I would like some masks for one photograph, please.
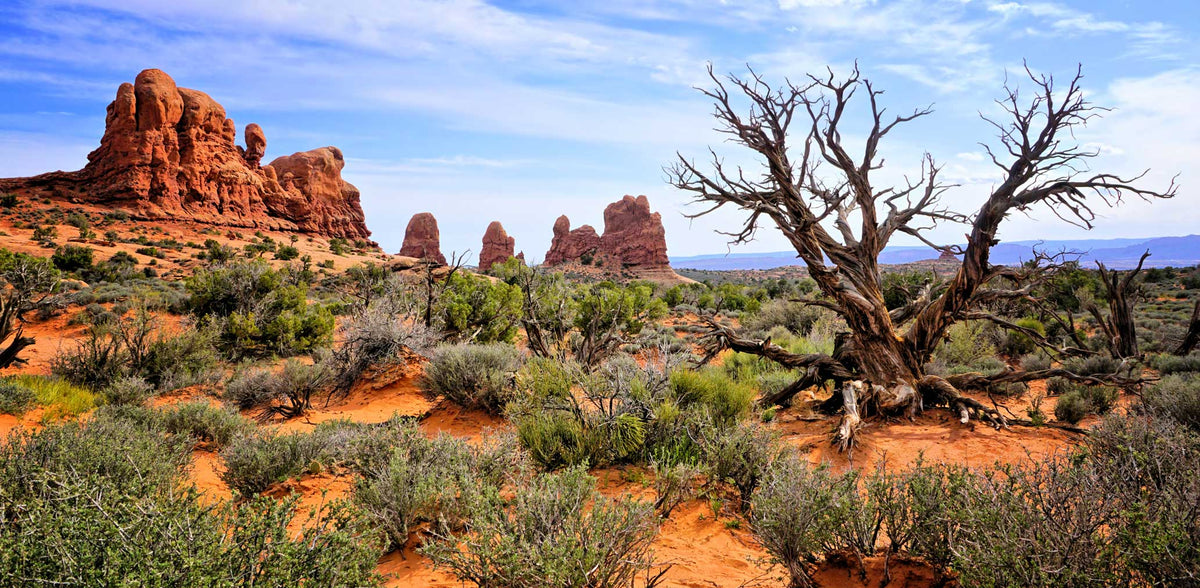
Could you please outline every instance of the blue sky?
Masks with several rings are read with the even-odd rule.
[[[1151,168],[1147,181],[1160,186],[1179,173],[1180,196],[1151,206],[1137,201],[1103,215],[1093,237],[1195,234],[1200,210],[1192,195],[1200,153],[1200,3],[1189,1],[1008,2],[996,0],[665,0],[539,1],[422,0],[56,1],[6,1],[0,11],[0,177],[82,167],[103,131],[104,110],[119,85],[149,66],[166,70],[180,85],[209,92],[239,125],[257,121],[267,133],[269,158],[325,145],[338,145],[348,157],[344,176],[361,189],[369,227],[387,251],[398,250],[410,215],[429,210],[438,217],[445,251],[478,251],[486,224],[499,219],[530,259],[540,260],[548,247],[553,221],[560,213],[601,228],[603,206],[625,194],[645,194],[663,215],[671,255],[718,253],[727,248],[715,229],[735,228],[739,215],[733,212],[688,222],[687,198],[665,184],[662,169],[678,151],[699,157],[710,143],[733,161],[743,161],[738,151],[711,131],[710,105],[691,87],[704,83],[706,62],[720,71],[739,71],[748,64],[776,82],[829,67],[845,73],[856,59],[865,76],[887,91],[883,100],[895,113],[933,104],[935,114],[891,135],[877,184],[917,170],[925,150],[946,166],[945,176],[963,185],[948,200],[972,211],[997,178],[977,143],[994,138],[978,114],[993,112],[1006,75],[1019,73],[1023,59],[1037,71],[1068,77],[1082,63],[1091,100],[1116,109],[1076,135],[1103,154],[1092,167],[1128,173]],[[1031,217],[1015,217],[1002,231],[1002,239],[1071,238],[1082,232],[1035,210]],[[788,248],[772,229],[736,251],[774,251]],[[934,236],[958,242],[966,229],[948,225]]]

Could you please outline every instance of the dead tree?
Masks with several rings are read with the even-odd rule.
[[[1105,336],[1111,356],[1116,359],[1136,358],[1139,356],[1134,317],[1134,306],[1141,293],[1140,282],[1135,282],[1136,276],[1141,272],[1145,259],[1151,255],[1148,249],[1141,257],[1135,269],[1124,273],[1109,270],[1102,262],[1097,262],[1100,277],[1105,289],[1108,301],[1109,315],[1104,317],[1094,302],[1088,304],[1087,310],[1094,317]]]
[[[1173,353],[1180,356],[1189,354],[1194,347],[1200,342],[1200,299],[1195,304],[1189,323],[1188,329],[1182,341]]]
[[[1053,78],[1026,72],[1035,92],[1027,98],[1006,82],[1004,98],[998,101],[1008,120],[985,119],[999,131],[999,146],[983,146],[1002,178],[973,215],[953,211],[941,204],[941,197],[954,186],[939,180],[940,168],[928,152],[922,157],[920,175],[896,186],[876,187],[872,174],[883,166],[879,144],[896,127],[931,114],[928,108],[889,118],[878,101],[882,93],[855,70],[843,81],[831,73],[773,89],[752,69],[747,77],[714,75],[710,65],[709,74],[715,86],[700,90],[714,102],[718,129],[734,143],[750,149],[763,166],[761,174],[726,165],[713,149],[711,166],[703,168],[682,155],[665,169],[670,183],[708,206],[693,218],[731,204],[749,214],[740,230],[729,234],[733,243],[749,242],[763,223],[774,224],[791,244],[824,297],[809,302],[833,310],[845,320],[850,334],[833,355],[794,355],[770,343],[743,340],[725,326],[712,325],[712,345],[762,355],[807,373],[789,392],[795,393],[807,384],[825,381],[870,383],[843,389],[843,426],[837,440],[845,448],[851,445],[858,418],[878,414],[913,414],[931,406],[948,406],[965,420],[972,416],[1002,427],[1008,423],[998,410],[964,397],[950,379],[924,373],[924,366],[952,323],[969,319],[1003,320],[986,312],[988,303],[1016,296],[1031,296],[1018,270],[988,263],[1000,224],[1013,212],[1026,212],[1039,204],[1067,222],[1090,229],[1096,202],[1112,206],[1130,195],[1150,200],[1174,196],[1174,181],[1162,192],[1133,185],[1141,178],[1080,171],[1096,153],[1073,144],[1071,131],[1102,111],[1085,100],[1079,71],[1064,89]],[[938,250],[961,256],[961,266],[942,291],[918,301],[918,306],[893,315],[884,304],[878,256],[896,233],[908,234]],[[857,97],[864,99],[872,117],[863,144],[852,148],[843,133],[848,109]],[[923,234],[942,221],[968,225],[966,247],[938,245]],[[744,113],[737,105],[744,100],[750,106]]]

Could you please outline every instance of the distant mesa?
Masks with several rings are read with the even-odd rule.
[[[508,235],[499,221],[493,221],[488,225],[482,240],[482,247],[479,257],[478,269],[487,272],[494,264],[503,263],[515,255],[515,238]],[[518,258],[523,260],[523,253]]]
[[[403,243],[399,255],[401,256],[433,261],[441,265],[446,265],[446,260],[440,249],[440,233],[436,219],[430,212],[421,212],[412,217],[407,226]]]
[[[138,74],[133,84],[122,83],[113,102],[108,106],[104,133],[98,148],[88,155],[88,165],[76,172],[53,172],[27,178],[0,179],[0,190],[42,198],[47,197],[124,208],[141,219],[179,219],[236,227],[303,231],[327,237],[362,239],[369,237],[358,189],[340,178],[345,162],[341,150],[331,146],[278,158],[266,166],[259,166],[266,151],[266,135],[256,123],[244,128],[245,148],[236,145],[236,127],[221,105],[203,92],[177,87],[173,79],[161,70],[147,69]]]

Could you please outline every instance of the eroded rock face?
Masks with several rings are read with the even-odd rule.
[[[515,238],[508,235],[499,221],[492,221],[486,230],[482,240],[482,248],[480,253],[478,266],[480,271],[488,271],[493,265],[504,262],[514,256],[515,246]]]
[[[124,208],[140,218],[190,220],[226,226],[305,231],[329,237],[364,238],[369,237],[356,188],[340,178],[344,160],[336,148],[325,148],[277,159],[271,166],[258,167],[266,147],[265,135],[256,124],[246,127],[246,149],[236,146],[236,127],[221,105],[203,92],[177,87],[171,77],[158,69],[141,71],[133,84],[123,83],[107,110],[105,131],[99,147],[88,155],[88,165],[76,172],[53,172],[32,178],[0,179],[0,189],[44,197],[57,197]],[[291,183],[280,184],[279,166],[292,173]]]
[[[604,236],[598,236],[593,228],[587,225],[571,230],[569,219],[565,216],[559,217],[555,224],[551,248],[545,259],[546,265],[554,265],[577,260],[587,254],[595,256],[600,264],[613,268],[632,268],[649,269],[669,267],[665,239],[665,231],[662,225],[660,213],[651,213],[648,200],[645,196],[626,196],[620,200],[607,206],[604,213]]]
[[[255,123],[249,123],[244,130],[244,141],[245,143],[244,158],[249,166],[253,168],[259,167],[266,150],[266,139],[265,134],[261,127]]]
[[[605,229],[600,241],[600,250],[609,257],[618,260],[623,266],[654,267],[665,267],[669,264],[665,239],[665,232],[659,213],[651,213],[649,203],[646,195],[635,197],[627,195],[620,200],[607,206],[604,212]]]
[[[569,218],[564,215],[557,218],[554,226],[551,246],[544,259],[544,263],[551,266],[567,262],[579,260],[585,254],[595,254],[600,245],[600,238],[593,227],[587,224],[571,231]]]
[[[440,249],[440,234],[436,219],[431,213],[424,212],[413,215],[407,226],[403,243],[399,255],[402,256],[434,261],[442,265],[446,265],[446,260]]]

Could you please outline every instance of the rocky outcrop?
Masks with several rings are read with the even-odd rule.
[[[413,215],[407,226],[402,247],[398,255],[420,259],[434,261],[442,265],[446,265],[446,260],[440,249],[440,234],[436,219],[431,213],[424,212]]]
[[[265,134],[261,127],[255,123],[249,123],[244,130],[244,137],[245,147],[243,156],[249,166],[253,168],[258,168],[266,150],[266,141]]]
[[[510,258],[514,257],[515,245],[515,238],[508,235],[499,221],[492,221],[486,230],[482,240],[482,247],[479,257],[478,267],[480,271],[488,271],[493,265],[506,262]],[[523,253],[520,259],[523,259]]]
[[[669,264],[663,227],[660,213],[651,213],[649,203],[646,195],[635,197],[627,195],[620,200],[607,206],[604,212],[605,229],[600,241],[600,250],[607,257],[616,260],[625,267],[665,267]]]
[[[236,127],[221,105],[203,92],[177,87],[171,77],[158,69],[141,71],[133,84],[123,83],[107,110],[104,136],[82,171],[54,172],[33,177],[0,180],[0,190],[123,208],[142,219],[177,219],[240,227],[306,231],[328,237],[365,238],[371,234],[366,227],[357,189],[340,177],[345,162],[339,149],[328,147],[280,158],[270,165],[259,167],[266,148],[265,133],[255,124],[245,128],[246,148],[236,146]]]
[[[648,200],[645,196],[627,196],[607,206],[604,212],[605,227],[603,236],[598,236],[593,228],[587,225],[571,230],[569,219],[561,215],[554,224],[552,244],[545,258],[547,266],[582,260],[587,261],[587,256],[596,257],[597,262],[613,269],[630,268],[669,268],[665,239],[665,233],[659,213],[651,213]]]
[[[559,217],[554,224],[552,241],[550,249],[545,256],[544,263],[551,266],[578,260],[585,255],[594,256],[600,247],[600,238],[593,227],[585,225],[573,230],[570,229],[570,219],[564,215]]]

